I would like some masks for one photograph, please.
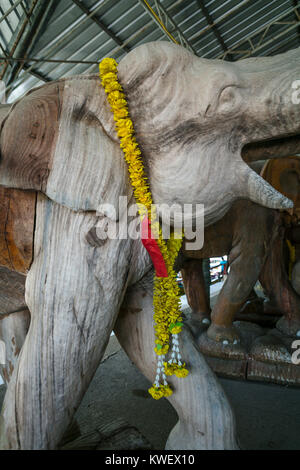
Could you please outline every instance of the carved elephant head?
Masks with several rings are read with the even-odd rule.
[[[171,204],[199,203],[205,205],[205,223],[210,224],[221,218],[236,198],[246,198],[270,208],[290,208],[292,203],[251,170],[242,158],[243,151],[249,160],[262,158],[267,145],[276,142],[277,150],[286,143],[286,138],[298,139],[300,127],[300,105],[293,100],[293,84],[300,76],[300,48],[275,57],[249,59],[234,63],[199,58],[180,46],[163,42],[155,42],[140,46],[127,55],[119,64],[118,73],[128,99],[131,114],[150,180],[154,202]],[[15,187],[41,190],[50,198],[75,210],[95,210],[103,202],[114,202],[118,196],[130,192],[126,168],[114,128],[113,118],[97,76],[78,76],[44,85],[32,91],[12,106],[2,112],[0,184]]]

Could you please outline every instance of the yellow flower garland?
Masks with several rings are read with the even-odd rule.
[[[158,235],[157,241],[166,265],[168,277],[154,277],[154,298],[155,346],[155,351],[159,358],[156,379],[149,392],[154,399],[171,396],[172,390],[166,380],[166,375],[175,375],[179,377],[184,377],[189,373],[182,362],[179,350],[178,334],[182,328],[182,321],[180,309],[180,294],[176,279],[176,273],[174,269],[174,264],[182,243],[182,238],[177,239],[173,233],[167,243],[163,238],[160,225],[153,210],[153,203],[138,144],[134,136],[134,126],[129,114],[126,98],[121,85],[118,80],[117,71],[117,62],[110,58],[104,58],[99,65],[101,83],[105,90],[116,124],[116,129],[128,168],[130,178],[141,219],[147,216],[151,223],[151,230]],[[165,357],[169,350],[170,336],[172,334],[172,351],[171,358],[168,362],[164,362]]]

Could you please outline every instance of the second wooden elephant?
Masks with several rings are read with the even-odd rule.
[[[299,217],[300,161],[298,157],[291,157],[284,160],[279,159],[271,161],[263,168],[262,175],[279,190],[289,196],[294,202],[294,208],[289,214],[262,207],[249,201],[241,200],[237,201],[220,221],[206,228],[203,248],[198,251],[184,251],[185,260],[183,266],[182,273],[188,301],[197,318],[202,321],[210,316],[210,307],[205,289],[202,271],[202,259],[228,254],[228,259],[230,271],[211,313],[211,324],[207,332],[209,338],[219,342],[224,341],[235,343],[239,341],[238,332],[232,324],[236,314],[246,301],[258,278],[267,294],[274,299],[283,316],[277,323],[277,328],[286,335],[299,336],[300,332],[300,297],[293,288],[289,279],[284,250],[286,246],[287,228],[287,219],[290,226],[289,233],[291,239],[297,230]]]

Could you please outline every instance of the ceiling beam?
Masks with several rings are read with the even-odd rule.
[[[31,75],[40,80],[46,83],[52,81],[48,76],[35,69],[31,69],[29,72]],[[24,70],[28,70],[29,69],[29,65],[25,64],[23,66]]]
[[[206,27],[202,28],[196,33],[192,35],[190,39],[194,44],[196,40],[199,40],[199,37],[204,35],[209,31],[211,30],[214,25],[217,25],[221,23],[231,17],[238,11],[253,0],[241,0],[236,6],[232,8],[224,14],[219,17],[214,21],[213,25],[207,25]]]
[[[199,7],[205,17],[208,24],[210,25],[213,32],[215,36],[222,48],[224,52],[227,52],[226,57],[229,61],[233,61],[233,56],[229,53],[227,53],[228,51],[228,47],[227,47],[223,38],[219,30],[209,12],[204,2],[204,0],[197,0],[198,7]]]
[[[149,4],[147,0],[138,0],[145,10],[162,31],[168,39],[177,44],[180,44],[188,49],[196,55],[197,53],[193,46],[179,27],[173,18],[167,10],[163,6],[159,0],[154,0],[157,14]],[[170,25],[172,29],[168,26]]]
[[[244,59],[258,53],[266,47],[279,42],[283,36],[287,35],[300,25],[299,19],[297,20],[290,20],[290,14],[294,11],[294,7],[292,7],[279,16],[278,17],[250,35],[238,42],[228,50],[233,56],[234,54],[236,60]],[[269,29],[273,26],[278,24],[281,25],[286,23],[286,28],[276,35],[271,37],[268,36]],[[215,57],[223,60],[227,53]]]
[[[100,63],[97,61],[73,60],[63,59],[45,59],[29,57],[23,58],[8,57],[7,55],[4,55],[4,57],[0,56],[0,60],[13,63],[16,62],[25,62],[23,61],[31,62],[35,62],[40,64],[45,63],[70,64],[80,64],[93,65],[97,65]]]
[[[9,46],[8,57],[12,57],[21,41],[27,27],[29,23],[29,18],[32,14],[39,0],[33,0],[28,16],[24,15],[23,16],[24,20],[19,22],[19,26],[16,31],[12,38],[11,43],[13,43]],[[8,63],[5,63],[0,76],[0,80],[3,80],[5,75],[8,68]]]
[[[23,68],[27,69],[30,67],[25,67],[27,58],[28,55],[33,48],[40,34],[42,34],[49,19],[58,3],[58,0],[38,0],[38,3],[34,12],[34,14],[28,14],[27,18],[30,22],[23,35],[22,40],[18,44],[14,52],[9,54],[11,59],[14,56],[23,58],[24,60],[20,62],[14,62],[12,66],[6,82],[7,86],[13,83],[14,81],[19,75]],[[35,70],[33,74],[43,76],[44,75]]]
[[[300,10],[299,1],[297,0],[293,0],[294,11],[294,15],[295,15],[297,21],[300,21],[300,13],[299,8]],[[299,41],[300,43],[300,24],[299,22],[298,33]]]
[[[116,36],[99,18],[95,16],[91,16],[91,11],[84,5],[82,1],[78,0],[72,0],[74,4],[76,4],[86,15],[91,17],[91,20],[95,22],[106,34],[118,44],[121,48],[127,52],[128,52],[132,49],[128,46],[123,44],[123,41]]]
[[[0,61],[6,62],[9,66],[11,62],[20,61],[24,61],[24,59],[17,59],[9,57],[6,52],[4,48],[3,48],[0,43],[0,49],[1,49],[3,53],[3,57],[0,56]],[[29,73],[37,78],[42,81],[46,82],[51,81],[51,79],[34,69],[30,69]],[[26,70],[30,67],[26,64],[25,63],[23,67]]]
[[[0,23],[8,17],[15,9],[19,4],[23,2],[23,0],[19,0],[9,8],[10,9],[6,11],[0,19]]]
[[[53,42],[50,48],[44,47],[46,48],[42,48],[49,51],[44,54],[43,60],[48,59],[59,46],[66,43],[66,39],[74,34],[75,31],[82,27],[82,25],[95,15],[98,10],[103,7],[103,1],[99,0],[93,10],[89,16],[82,15],[82,19],[73,26],[60,35],[58,39]],[[32,64],[24,73],[21,78],[20,76],[13,84],[6,87],[6,92],[12,93],[13,89],[25,82],[27,78],[27,75],[31,73],[31,70],[35,67]],[[38,53],[42,53],[41,49]],[[61,0],[56,0],[59,1]]]

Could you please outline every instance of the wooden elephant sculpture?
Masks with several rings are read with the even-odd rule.
[[[131,359],[151,381],[155,376],[154,338],[152,313],[152,263],[140,239],[132,237],[102,239],[97,236],[97,226],[111,221],[111,214],[102,208],[107,204],[117,208],[120,196],[126,197],[128,206],[134,202],[126,166],[105,94],[96,75],[62,79],[33,90],[17,102],[0,108],[1,133],[0,138],[0,185],[7,188],[37,192],[28,230],[33,235],[30,243],[32,258],[25,266],[25,303],[30,313],[30,326],[20,353],[10,347],[16,339],[13,329],[3,328],[11,359],[7,374],[8,386],[0,418],[0,447],[4,449],[52,449],[57,447],[97,369],[113,329]],[[300,48],[273,58],[248,59],[234,64],[200,59],[181,47],[168,43],[159,42],[142,45],[127,55],[118,65],[118,76],[126,94],[137,140],[141,148],[154,202],[170,205],[205,204],[205,225],[216,223],[237,199],[243,198],[273,209],[291,208],[293,203],[249,168],[242,158],[243,147],[249,159],[261,159],[270,144],[281,147],[280,155],[287,156],[299,133],[300,109],[289,98],[293,81],[298,78]],[[233,415],[223,391],[195,344],[186,327],[181,336],[182,349],[191,371],[186,380],[171,379],[175,392],[169,399],[177,411],[179,419],[167,442],[168,449],[237,449]],[[123,234],[128,228],[127,210],[117,212],[113,221]],[[7,279],[11,277],[12,265],[18,272],[10,247],[8,251]],[[5,312],[0,321],[18,312],[13,308]],[[130,226],[137,229],[140,220],[136,216]],[[191,213],[189,222],[194,223],[196,215]],[[25,320],[22,327],[25,335],[28,325]],[[4,240],[9,231],[3,228]]]
[[[208,337],[216,341],[235,343],[240,340],[238,332],[232,324],[236,315],[247,299],[255,284],[259,279],[266,293],[276,305],[278,310],[283,316],[277,323],[278,329],[288,336],[300,336],[300,297],[292,286],[285,256],[287,239],[289,244],[297,242],[297,236],[300,219],[300,157],[290,157],[288,158],[268,161],[263,168],[261,174],[269,183],[293,200],[294,204],[293,210],[280,213],[274,210],[265,208],[246,200],[236,202],[221,220],[205,229],[205,242],[203,248],[198,251],[187,251],[183,254],[186,258],[182,272],[187,298],[196,318],[203,322],[210,317],[210,307],[205,288],[202,270],[202,259],[210,257],[228,255],[230,271],[218,297],[217,301],[211,312],[211,323],[207,332]]]
[[[0,340],[6,344],[6,363],[0,367],[0,372],[8,387],[0,421],[0,441],[2,449],[55,449],[59,444],[103,355],[112,329],[128,356],[149,380],[153,381],[155,370],[153,315],[153,268],[141,243],[136,243],[129,258],[136,268],[126,273],[126,294],[115,308],[117,312],[116,318],[100,310],[106,296],[109,300],[116,288],[109,272],[120,267],[109,262],[111,252],[105,261],[98,253],[103,251],[103,243],[95,236],[98,216],[82,213],[79,226],[74,225],[79,215],[62,206],[55,205],[47,197],[35,193],[1,188],[2,202],[7,202],[1,208],[1,215],[6,214],[7,223],[5,232],[1,232],[0,305]],[[200,353],[188,328],[184,328],[181,339],[182,353],[189,358],[190,373],[183,383],[175,377],[169,381],[177,391],[168,399],[177,411],[179,419],[167,442],[167,449],[236,449],[234,418],[226,397],[216,378]],[[44,231],[49,223],[57,237],[58,248],[48,251]],[[28,299],[28,285],[32,274],[37,285],[34,290],[39,297],[35,308]],[[55,216],[49,214],[56,209],[65,212],[65,216],[60,212]],[[41,311],[37,308],[42,297],[45,302]],[[106,266],[104,274],[100,276],[103,261]],[[206,404],[208,393],[213,405]],[[67,244],[58,242],[64,236]],[[40,210],[45,210],[44,217],[40,217]],[[20,237],[19,228],[26,228]],[[220,433],[220,423],[224,423],[224,428]],[[21,210],[27,204],[27,213]],[[137,280],[140,276],[139,269],[143,272],[142,278]],[[70,295],[71,284],[74,289]],[[46,304],[51,301],[51,308]],[[199,427],[204,430],[199,434]]]

